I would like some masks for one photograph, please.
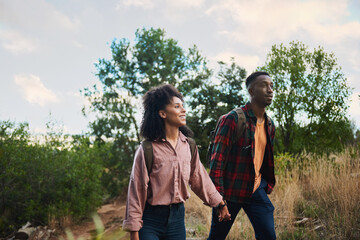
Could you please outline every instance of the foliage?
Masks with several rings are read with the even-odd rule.
[[[301,168],[296,169],[301,177],[302,190],[301,188],[303,198],[294,205],[294,210],[296,215],[310,218],[317,224],[309,227],[314,229],[317,225],[321,227],[317,233],[317,239],[326,239],[330,238],[343,239],[359,239],[360,235],[359,226],[359,218],[360,208],[358,204],[360,197],[358,190],[360,167],[359,155],[360,153],[359,148],[348,147],[340,154],[333,154],[328,157],[314,156],[303,157],[302,162],[307,162],[302,164]]]
[[[327,156],[316,154],[307,154],[303,153],[295,157],[288,153],[275,156],[275,167],[277,171],[277,182],[272,193],[268,195],[275,208],[274,216],[277,238],[282,240],[297,239],[332,239],[351,240],[360,239],[360,223],[359,219],[360,209],[359,203],[360,199],[359,185],[360,171],[360,148],[347,147],[343,152]],[[211,209],[203,204],[201,200],[193,195],[185,202],[185,219],[186,227],[194,230],[187,237],[207,238],[211,225]],[[237,216],[226,239],[255,239],[253,228],[245,212],[241,210]],[[202,228],[197,230],[196,224],[201,224]]]
[[[273,46],[267,57],[267,61],[261,69],[270,73],[274,82],[274,87],[275,97],[270,108],[278,125],[277,131],[278,147],[282,152],[298,153],[304,148],[310,151],[323,152],[327,150],[340,150],[347,141],[353,137],[351,124],[347,118],[346,111],[348,107],[348,101],[347,100],[350,95],[350,89],[347,85],[346,78],[342,72],[333,53],[326,53],[323,48],[319,47],[311,51],[301,42],[293,41],[287,47],[282,44]]]
[[[211,131],[214,130],[216,123],[219,117],[224,114],[235,108],[245,104],[245,98],[246,92],[243,88],[246,73],[245,69],[237,65],[232,57],[230,65],[223,62],[219,62],[220,69],[217,74],[216,78],[213,82],[209,81],[205,82],[189,101],[189,104],[191,108],[188,118],[188,124],[192,130],[193,129],[196,141],[199,148],[200,158],[202,160],[206,159],[206,153],[209,142],[209,136]]]
[[[195,132],[195,137],[199,146],[207,146],[209,130],[215,126],[215,122],[218,117],[243,101],[240,93],[242,80],[246,74],[244,69],[237,66],[233,60],[230,66],[220,62],[220,70],[216,78],[217,84],[211,80],[212,72],[207,66],[207,62],[195,45],[186,50],[178,45],[177,41],[171,38],[166,38],[164,30],[151,28],[147,29],[143,28],[136,31],[134,45],[128,39],[114,40],[111,45],[112,59],[100,59],[95,66],[97,70],[96,74],[101,82],[90,88],[85,88],[82,92],[88,99],[90,103],[89,109],[84,109],[84,114],[96,114],[96,120],[90,124],[91,131],[96,137],[97,143],[102,144],[106,142],[113,144],[110,158],[105,162],[105,166],[108,171],[104,175],[104,185],[112,196],[116,196],[126,187],[134,152],[140,141],[139,128],[136,118],[141,114],[140,100],[142,95],[152,87],[165,83],[169,83],[175,86],[185,97],[188,113],[188,124]],[[205,151],[199,152],[205,157]]]
[[[96,213],[95,212],[92,216],[93,222],[95,226],[94,230],[90,232],[91,234],[91,238],[87,237],[86,239],[91,240],[115,240],[124,239],[128,233],[120,228],[115,231],[110,231],[105,230],[105,227],[100,216]],[[65,231],[67,240],[85,240],[85,238],[83,237],[76,238],[70,229],[66,229]],[[66,240],[62,237],[60,237],[59,240]]]
[[[286,176],[290,173],[291,173],[294,168],[294,167],[298,165],[297,160],[297,159],[290,155],[292,154],[288,153],[280,153],[279,155],[275,156],[274,155],[275,174],[278,175],[286,175]]]
[[[10,121],[0,122],[0,163],[1,167],[0,178],[0,231],[1,235],[9,233],[28,221],[37,224],[48,224],[52,222],[61,222],[69,217],[76,220],[86,217],[90,211],[94,211],[102,202],[102,195],[100,179],[102,173],[101,152],[96,146],[90,146],[88,138],[78,136],[69,144],[58,141],[53,136],[52,141],[42,144],[33,141],[29,133],[27,124],[15,124]]]
[[[132,47],[127,39],[114,40],[111,45],[112,56],[110,60],[102,59],[95,65],[100,83],[101,89],[96,85],[92,88],[86,88],[83,92],[91,104],[89,111],[97,115],[96,120],[90,124],[91,131],[96,137],[97,143],[101,144],[108,139],[112,144],[110,158],[105,162],[106,172],[103,183],[112,196],[117,196],[126,186],[130,168],[136,147],[141,140],[138,131],[139,127],[135,116],[140,113],[139,101],[141,96],[152,87],[164,83],[170,83],[179,88],[185,96],[193,88],[194,84],[201,85],[203,79],[207,77],[209,73],[205,61],[201,56],[195,46],[185,51],[172,38],[166,38],[163,29],[138,29],[135,34],[135,43]]]

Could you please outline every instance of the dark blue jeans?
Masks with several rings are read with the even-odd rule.
[[[168,206],[152,206],[146,203],[142,219],[143,221],[143,226],[139,232],[139,236],[140,240],[157,240],[161,239],[180,240],[186,240],[186,233],[184,219],[185,214],[184,203],[172,204]]]
[[[274,208],[264,189],[267,184],[263,178],[259,187],[253,194],[251,198],[251,202],[246,204],[244,203],[240,203],[228,202],[228,209],[231,216],[231,220],[227,221],[219,222],[217,214],[215,209],[213,209],[211,227],[209,236],[208,240],[220,240],[225,239],[239,211],[243,208],[249,219],[253,227],[255,232],[255,236],[257,240],[271,240],[276,239],[276,235],[274,225],[274,218],[273,216]]]

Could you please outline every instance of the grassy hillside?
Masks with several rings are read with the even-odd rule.
[[[324,157],[308,154],[304,154],[296,158],[292,158],[286,154],[276,157],[277,184],[272,194],[269,195],[275,207],[275,222],[278,239],[360,239],[360,168],[360,161],[359,150],[348,148],[344,153]],[[208,235],[211,219],[211,209],[202,204],[201,200],[193,195],[186,203],[186,224],[189,231],[188,236],[204,238]],[[252,226],[242,210],[236,220],[227,239],[255,239]]]
[[[276,156],[277,184],[270,197],[275,207],[275,224],[278,239],[283,240],[318,239],[351,240],[360,239],[360,194],[359,190],[360,180],[360,149],[354,148],[349,148],[344,152],[337,155],[321,156],[306,154],[293,158],[288,155]],[[206,239],[209,232],[211,220],[211,209],[203,204],[201,200],[192,193],[192,197],[185,203],[186,211],[185,217],[187,232],[187,239]],[[255,239],[252,227],[245,213],[241,210],[228,236],[228,240],[251,240]],[[101,234],[92,239],[112,240],[120,238],[124,240],[124,233],[120,227],[117,231],[110,234]]]

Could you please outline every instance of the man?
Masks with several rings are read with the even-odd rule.
[[[271,104],[273,96],[273,83],[268,73],[264,72],[253,72],[246,80],[246,86],[251,99],[246,105],[242,107],[245,117],[246,125],[244,131],[239,138],[235,138],[238,119],[238,115],[234,110],[223,116],[220,121],[219,126],[214,139],[214,145],[211,156],[210,172],[210,176],[219,192],[227,202],[227,206],[231,217],[230,221],[220,222],[216,213],[216,208],[213,209],[211,229],[208,240],[218,240],[225,239],[239,211],[243,208],[251,222],[255,232],[256,239],[276,239],[273,214],[274,208],[267,194],[270,194],[275,184],[273,149],[273,144],[275,132],[275,127],[273,121],[266,115],[265,108]],[[239,140],[234,141],[234,138]]]

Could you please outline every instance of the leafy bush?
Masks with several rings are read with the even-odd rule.
[[[275,171],[276,175],[286,175],[292,172],[297,163],[296,158],[295,158],[289,153],[280,153],[280,154],[274,157],[275,167]]]
[[[15,124],[8,121],[0,123],[0,163],[1,167],[0,174],[0,235],[9,234],[27,221],[37,224],[61,223],[69,218],[76,220],[86,217],[100,205],[102,201],[101,179],[103,170],[101,158],[101,149],[91,145],[88,138],[79,136],[73,138],[50,135],[51,139],[46,139],[46,143],[42,144],[30,137],[27,124]]]
[[[120,197],[121,198],[126,198],[128,184],[134,157],[136,147],[139,145],[136,141],[127,142],[122,138],[113,141],[103,142],[96,142],[101,149],[103,153],[102,158],[104,170],[101,180],[103,189],[106,193],[106,198],[111,199]]]

